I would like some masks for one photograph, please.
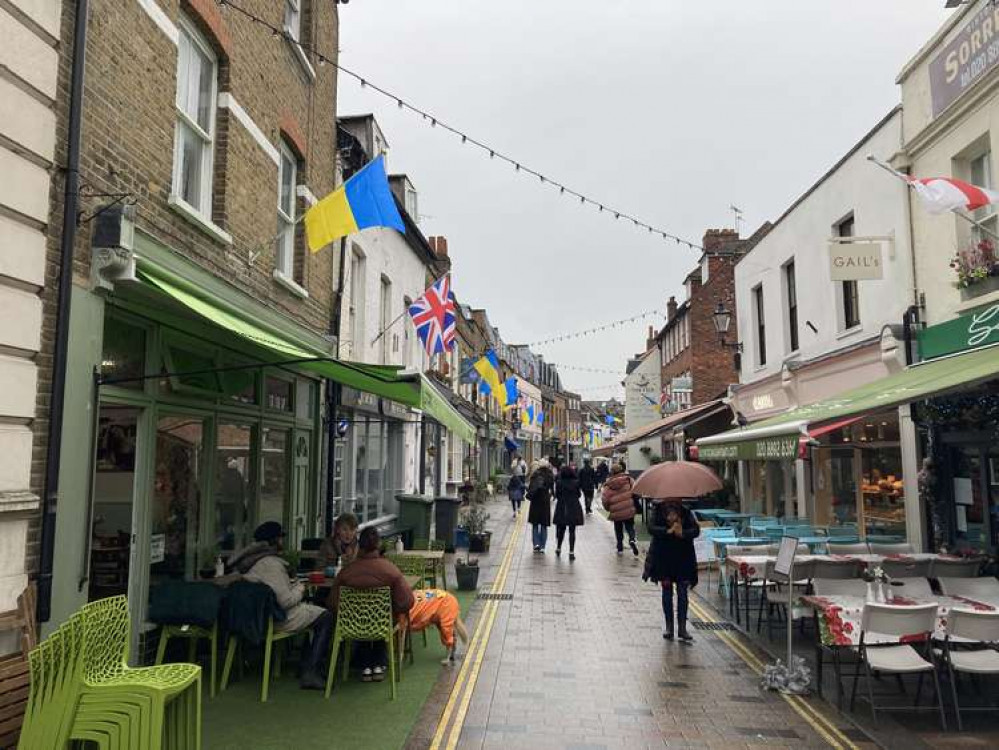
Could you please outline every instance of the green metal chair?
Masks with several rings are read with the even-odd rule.
[[[166,748],[189,748],[201,750],[201,669],[197,665],[173,664],[141,668],[130,668],[127,664],[130,628],[127,600],[123,595],[93,602],[83,607],[79,614],[83,629],[81,705],[86,707],[88,717],[98,718],[102,713],[122,712],[122,706],[137,706],[142,728],[142,749],[161,750],[166,737]]]
[[[217,669],[219,629],[217,620],[211,628],[194,625],[165,625],[161,627],[160,638],[154,664],[162,665],[170,638],[180,638],[188,640],[188,662],[197,663],[197,645],[200,640],[208,640],[210,652],[209,656],[210,668],[209,693],[210,699],[215,697],[217,682]]]
[[[331,650],[331,661],[325,689],[325,698],[330,697],[341,644],[345,652],[342,669],[344,679],[348,677],[351,645],[353,641],[385,641],[388,653],[389,680],[392,700],[396,699],[397,670],[395,652],[396,629],[393,620],[391,592],[388,587],[369,589],[356,589],[348,587],[340,587],[336,625]]]
[[[290,639],[298,635],[305,635],[306,631],[283,632],[275,629],[273,617],[268,619],[268,628],[264,643],[263,670],[261,690],[261,702],[268,702],[272,663],[274,667],[274,676],[279,678],[281,674],[282,642]],[[239,644],[239,638],[235,635],[230,635],[228,642],[222,677],[219,692],[224,691],[228,685],[235,653]]]
[[[29,653],[30,688],[18,745],[19,750],[37,750],[43,748],[62,748],[68,742],[75,712],[78,674],[80,660],[71,653],[72,643],[63,643],[70,636],[61,629],[54,633]]]
[[[385,557],[399,568],[403,575],[409,577],[416,576],[420,577],[419,587],[430,583],[432,588],[437,588],[436,573],[430,573],[426,559],[411,555],[398,555],[392,554]],[[407,629],[406,640],[406,646],[409,650],[412,664],[411,635]],[[424,648],[428,645],[426,628],[422,633]]]

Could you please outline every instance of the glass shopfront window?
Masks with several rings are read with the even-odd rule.
[[[255,525],[272,520],[287,526],[286,512],[289,496],[290,430],[272,427],[264,427],[262,431],[262,449],[259,505]]]
[[[343,469],[343,476],[351,481],[346,508],[356,514],[362,523],[395,513],[395,495],[401,492],[404,479],[403,466],[403,422],[355,413],[347,441],[348,466]]]
[[[886,536],[906,538],[905,504],[898,417],[895,411],[868,416],[821,436],[821,446],[813,450],[814,520],[818,525],[855,526],[860,535],[873,537]]]
[[[215,463],[215,540],[218,553],[229,553],[244,546],[249,539],[249,511],[253,476],[252,451],[254,429],[249,425],[223,421],[218,424]]]
[[[199,564],[204,565],[208,559],[200,560],[197,546],[201,513],[201,469],[203,461],[204,424],[200,417],[166,416],[159,418],[157,426],[155,469],[151,507],[150,576],[152,584],[164,579],[193,579]]]

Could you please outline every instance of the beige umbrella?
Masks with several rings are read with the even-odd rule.
[[[640,475],[633,488],[633,493],[645,497],[655,499],[673,499],[696,498],[723,488],[722,480],[707,466],[695,462],[677,461],[662,463],[649,468]]]

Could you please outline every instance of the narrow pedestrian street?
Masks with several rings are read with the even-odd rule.
[[[615,555],[613,525],[596,511],[579,531],[576,561],[569,563],[566,550],[556,558],[552,536],[544,556],[532,552],[529,526],[506,519],[494,535],[503,545],[490,556],[500,561],[493,579],[501,581],[498,590],[488,580],[479,591],[495,591],[473,625],[475,635],[437,731],[431,748],[517,748],[573,750],[660,747],[871,747],[864,736],[841,720],[830,720],[824,704],[760,692],[757,670],[767,657],[749,652],[735,633],[711,629],[712,614],[696,596],[692,601],[693,645],[663,641],[660,630],[662,619],[658,587],[641,581],[641,557]],[[488,627],[493,616],[484,653],[479,647],[482,629]]]

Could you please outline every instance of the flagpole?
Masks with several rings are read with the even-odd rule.
[[[868,154],[866,159],[901,180],[909,189],[914,189],[912,182],[906,175],[896,170],[886,163],[876,157],[872,154]],[[970,216],[960,212],[957,208],[953,208],[950,212],[974,226],[984,233],[996,240],[999,240],[999,235],[983,226],[981,223]]]

